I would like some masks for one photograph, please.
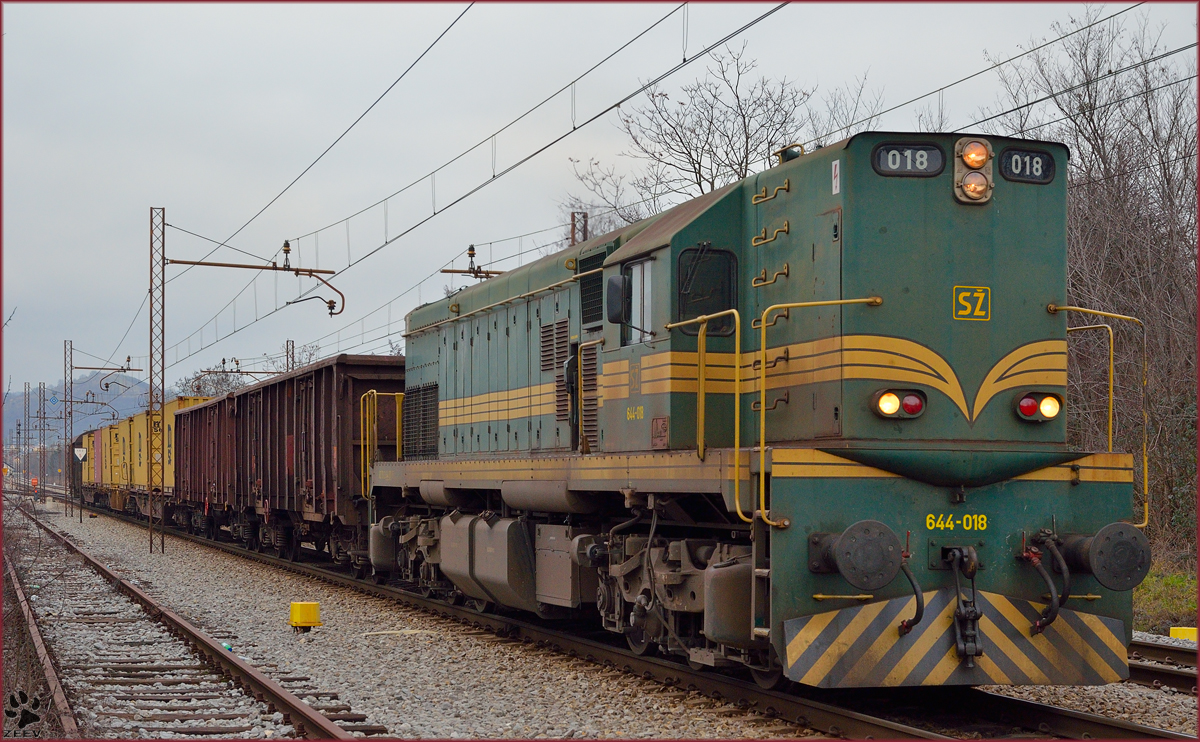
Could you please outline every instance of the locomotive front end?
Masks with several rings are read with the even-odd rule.
[[[791,246],[795,262],[812,265],[810,300],[843,303],[761,312],[766,366],[761,409],[770,509],[770,616],[757,631],[769,637],[789,679],[821,687],[969,684],[1100,684],[1128,677],[1126,646],[1131,637],[1131,591],[1150,569],[1149,545],[1134,514],[1134,464],[1130,454],[1071,451],[1066,444],[1067,328],[1066,313],[1047,310],[1066,303],[1066,148],[1058,144],[993,137],[870,133],[801,158],[805,168],[783,166],[758,177],[766,187],[785,177],[807,197],[792,205],[791,222],[809,221],[808,245]],[[760,305],[787,303],[783,295],[759,297]]]

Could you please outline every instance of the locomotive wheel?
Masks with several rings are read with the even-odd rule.
[[[643,629],[635,629],[625,634],[628,645],[633,652],[640,656],[645,656],[656,651],[657,647],[656,643],[650,640]]]
[[[479,599],[468,599],[465,603],[466,607],[478,613],[488,613],[494,609],[494,604],[490,601]]]
[[[750,671],[754,680],[759,687],[768,690],[775,690],[780,688],[789,681],[783,672],[783,668],[779,666],[774,666],[771,670],[767,671],[751,668]]]

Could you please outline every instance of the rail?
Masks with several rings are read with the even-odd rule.
[[[742,521],[752,523],[753,517],[746,517],[741,508],[740,491],[740,463],[741,459],[740,440],[741,425],[740,421],[741,397],[741,331],[740,314],[735,308],[666,325],[665,329],[669,331],[687,325],[700,324],[697,339],[698,384],[697,391],[697,444],[698,456],[702,462],[705,457],[706,383],[706,336],[708,322],[727,316],[733,316],[735,325],[734,376],[734,501],[737,514]]]
[[[5,562],[13,588],[19,603],[33,645],[44,674],[54,707],[65,737],[71,740],[80,737],[77,724],[40,631],[37,625],[35,616],[32,611],[12,562],[6,558]]]
[[[762,312],[759,325],[761,331],[760,352],[762,358],[760,364],[758,413],[759,413],[759,516],[767,525],[778,528],[786,528],[790,523],[785,519],[777,522],[770,520],[766,505],[766,434],[765,415],[768,410],[765,403],[765,397],[767,378],[767,329],[775,323],[768,320],[772,312],[783,311],[789,312],[794,309],[861,304],[872,306],[880,306],[884,301],[879,295],[864,298],[776,304],[770,306]]]
[[[1148,526],[1150,513],[1149,502],[1148,469],[1148,415],[1146,407],[1146,393],[1148,372],[1147,353],[1148,349],[1146,331],[1146,327],[1140,319],[1131,316],[1073,306],[1060,306],[1052,303],[1046,306],[1049,313],[1055,314],[1061,311],[1068,312],[1074,312],[1132,322],[1140,327],[1142,334],[1142,387],[1141,404],[1143,421],[1143,444],[1142,448],[1144,517],[1142,522],[1131,524],[1138,528],[1143,529]]]
[[[395,399],[396,461],[403,461],[402,416],[404,393],[380,393],[371,388],[360,397],[360,438],[360,477],[362,489],[362,495],[368,499],[368,522],[374,522],[374,497],[370,490],[371,478],[371,467],[379,459],[378,422],[378,396],[390,396]]]
[[[237,683],[248,689],[252,694],[269,703],[289,717],[299,736],[312,739],[354,739],[355,737],[245,661],[226,649],[215,639],[197,628],[170,609],[160,604],[140,589],[123,578],[19,505],[22,512],[51,537],[76,554],[119,591],[144,607],[151,616],[165,624],[171,631],[183,637],[201,653],[230,674]]]
[[[1111,325],[1105,324],[1097,324],[1066,328],[1068,333],[1090,330],[1101,329],[1107,330],[1108,338],[1108,412],[1107,447],[1108,453],[1113,451],[1113,421],[1114,399],[1114,335]]]

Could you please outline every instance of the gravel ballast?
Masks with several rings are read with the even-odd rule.
[[[387,725],[390,736],[456,738],[479,737],[543,738],[548,737],[778,738],[816,733],[793,725],[728,708],[695,694],[671,692],[657,684],[530,646],[504,642],[482,632],[468,633],[461,624],[386,600],[282,571],[168,536],[165,555],[148,553],[146,529],[105,517],[85,518],[83,523],[50,514],[46,521],[116,571],[211,634],[228,635],[233,651],[256,662],[276,664],[279,670],[310,677],[312,688],[339,693],[339,699],[369,717],[367,723]],[[297,636],[287,622],[291,601],[319,601],[323,626]]]

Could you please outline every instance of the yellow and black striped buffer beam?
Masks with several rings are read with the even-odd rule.
[[[871,687],[1004,684],[1009,685],[1101,685],[1128,678],[1128,662],[1123,621],[1062,608],[1057,619],[1041,634],[1031,636],[1030,629],[1045,605],[978,590],[976,604],[982,613],[978,628],[983,637],[983,657],[977,657],[970,669],[956,651],[954,617],[956,606],[953,588],[927,592],[924,619],[907,636],[898,634],[900,620],[914,616],[915,597],[909,596],[800,617],[784,621],[787,675],[792,680],[818,687]]]

